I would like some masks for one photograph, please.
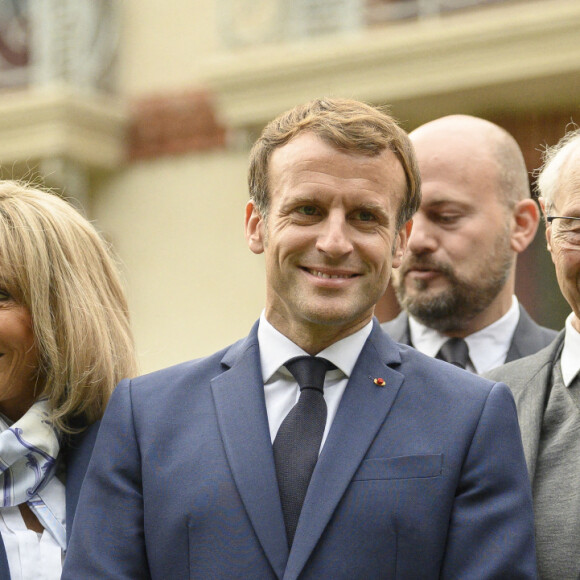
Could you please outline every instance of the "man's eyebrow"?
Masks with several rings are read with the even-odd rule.
[[[452,206],[465,208],[470,206],[470,204],[463,201],[452,199],[447,198],[441,199],[431,200],[427,202],[421,204],[421,209],[436,209],[445,206]]]
[[[311,203],[322,202],[322,197],[317,194],[311,194],[305,193],[307,194],[300,194],[288,199],[288,202],[293,203]]]
[[[561,211],[557,211],[553,208],[549,212],[550,214],[567,217],[576,217],[580,216],[580,207],[576,206],[575,207],[565,210]]]
[[[323,201],[320,197],[315,194],[301,194],[297,196],[290,197],[282,201],[281,207],[283,208],[296,207],[302,205],[315,205],[317,206],[324,205]]]
[[[370,202],[366,203],[362,203],[358,204],[353,204],[354,210],[364,210],[383,215],[386,217],[390,217],[390,213],[383,205],[379,203]]]

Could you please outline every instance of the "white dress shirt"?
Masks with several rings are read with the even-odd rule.
[[[505,315],[490,325],[464,338],[469,348],[469,355],[472,365],[468,365],[468,370],[480,375],[503,364],[507,356],[515,330],[519,321],[520,312],[517,298],[513,295],[511,307]],[[450,338],[424,325],[410,315],[409,317],[410,340],[415,348],[428,356],[435,357],[441,346]]]
[[[573,312],[566,318],[564,343],[561,356],[561,364],[562,376],[565,386],[568,388],[580,370],[580,333],[572,326]]]
[[[18,507],[0,507],[0,531],[6,552],[11,580],[59,580],[62,574],[63,554],[62,548],[46,528],[41,534],[27,528]],[[65,486],[57,477],[53,477],[41,492],[44,502],[57,518],[65,525]]]
[[[295,356],[309,356],[306,352],[274,328],[266,319],[262,312],[258,330],[262,376],[264,381],[265,400],[272,444],[283,420],[299,399],[300,389],[295,379],[283,364]],[[333,344],[316,355],[325,358],[334,364],[338,369],[327,372],[324,384],[324,397],[327,407],[327,419],[322,441],[321,450],[327,437],[349,378],[362,349],[372,329],[372,321],[359,331]]]

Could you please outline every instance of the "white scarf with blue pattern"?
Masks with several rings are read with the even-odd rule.
[[[15,506],[26,502],[46,529],[50,531],[64,550],[66,546],[66,532],[61,522],[57,520],[42,499],[42,490],[55,474],[60,445],[57,433],[49,421],[48,402],[44,399],[38,401],[16,422],[10,425],[4,417],[0,416],[0,496],[0,507]]]

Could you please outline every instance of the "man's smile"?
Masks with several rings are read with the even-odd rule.
[[[333,270],[312,268],[303,267],[302,269],[310,274],[319,278],[326,279],[349,279],[357,276],[360,274],[341,271],[337,271]]]

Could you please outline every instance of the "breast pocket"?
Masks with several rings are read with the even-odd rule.
[[[352,481],[392,480],[428,478],[438,477],[442,474],[443,466],[443,454],[426,454],[422,455],[414,455],[384,458],[375,458],[364,460],[361,464]]]

